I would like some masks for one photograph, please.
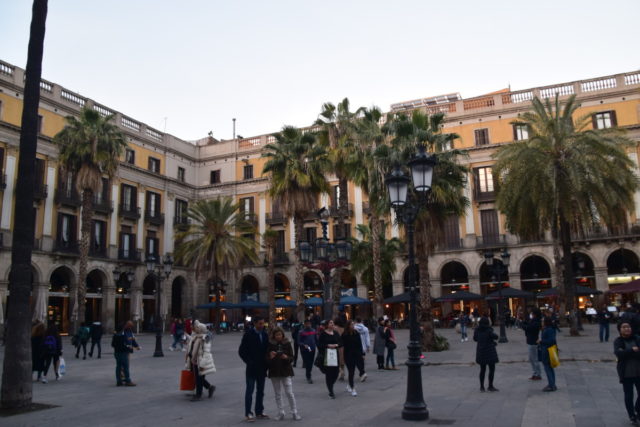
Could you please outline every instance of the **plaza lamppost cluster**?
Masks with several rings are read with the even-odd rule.
[[[145,260],[146,267],[149,274],[153,275],[156,287],[155,310],[156,345],[153,357],[163,357],[164,355],[162,349],[162,322],[160,312],[161,288],[161,284],[164,279],[168,279],[172,270],[173,260],[170,254],[167,253],[162,260],[156,260],[155,255],[151,254],[148,255]]]
[[[502,294],[503,284],[502,278],[508,271],[510,260],[510,254],[505,247],[505,250],[500,254],[501,262],[495,262],[493,250],[486,251],[484,255],[486,264],[492,271],[493,277],[497,280],[498,288],[498,317],[500,321],[500,334],[498,342],[503,343],[508,342],[505,325],[504,311],[504,303]]]
[[[420,210],[427,206],[433,175],[433,170],[436,163],[436,158],[427,154],[421,145],[418,154],[407,164],[411,171],[411,179],[405,175],[399,167],[395,168],[385,180],[386,185],[389,193],[391,206],[395,209],[399,221],[405,224],[407,233],[409,282],[410,286],[410,341],[408,346],[409,356],[406,364],[408,368],[406,399],[402,413],[402,418],[406,420],[423,420],[428,419],[429,415],[423,394],[421,368],[423,364],[421,357],[420,333],[418,327],[416,306],[417,302],[416,290],[417,286],[417,280],[415,272],[414,229],[414,224]],[[409,185],[412,181],[413,185],[413,193],[409,195]]]
[[[215,295],[216,320],[216,331],[220,333],[220,309],[221,295],[225,293],[225,288],[229,285],[217,276],[216,278],[209,281],[209,295]]]
[[[326,321],[332,318],[331,277],[331,271],[336,268],[340,268],[349,264],[351,258],[352,246],[351,242],[345,239],[336,239],[333,243],[329,241],[327,232],[328,226],[329,210],[324,207],[317,212],[322,228],[322,237],[318,238],[315,242],[301,241],[299,242],[301,262],[309,269],[318,269],[322,272],[324,277],[323,296],[323,316]]]
[[[129,269],[125,270],[121,270],[119,266],[115,266],[117,267],[113,270],[114,282],[116,286],[116,293],[122,293],[129,289],[135,278],[135,274],[133,270]],[[124,279],[123,274],[125,274]]]
[[[582,324],[579,305],[579,299],[577,295],[577,289],[578,285],[577,282],[579,277],[584,273],[586,264],[584,259],[581,255],[577,255],[577,268],[575,272],[574,283],[573,282],[574,290],[574,304],[576,309],[577,323],[577,327],[579,331],[584,331]]]

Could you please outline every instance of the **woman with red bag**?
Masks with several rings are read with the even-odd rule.
[[[199,322],[195,321],[193,325],[193,332],[188,347],[187,354],[185,360],[186,364],[185,369],[191,369],[195,378],[195,385],[196,391],[191,400],[192,401],[197,401],[202,399],[202,393],[204,387],[208,390],[208,397],[211,398],[214,392],[216,387],[208,382],[204,377],[208,374],[216,371],[211,352],[211,338],[208,333],[206,325]]]

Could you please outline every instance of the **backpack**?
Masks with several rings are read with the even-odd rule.
[[[84,342],[88,341],[89,337],[89,329],[86,327],[81,327],[78,332],[78,336],[80,340],[80,342]]]
[[[44,345],[45,352],[49,354],[55,354],[57,350],[57,342],[54,336],[49,335],[45,337],[43,345]]]

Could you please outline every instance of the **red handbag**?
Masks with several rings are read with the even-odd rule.
[[[195,386],[195,378],[193,372],[190,370],[183,370],[181,371],[180,380],[180,390],[183,391],[189,391],[194,390]]]

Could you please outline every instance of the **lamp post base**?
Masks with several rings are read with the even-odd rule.
[[[162,349],[162,336],[161,332],[158,331],[156,334],[156,341],[155,350],[153,356],[154,357],[164,357],[164,355]]]
[[[508,341],[507,337],[500,337],[498,340],[499,343],[507,343]]]
[[[406,420],[415,420],[413,421],[425,420],[429,418],[429,414],[426,403],[424,401],[423,394],[421,368],[423,364],[422,360],[420,359],[421,349],[419,342],[411,340],[408,346],[409,353],[409,357],[406,363],[408,368],[407,387],[407,397],[402,412],[402,418]]]

